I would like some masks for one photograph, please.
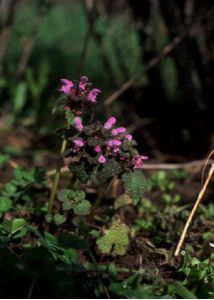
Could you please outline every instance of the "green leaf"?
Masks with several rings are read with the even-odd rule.
[[[49,233],[45,232],[44,235],[44,237],[40,236],[39,235],[39,239],[43,246],[47,248],[51,253],[53,253],[58,250],[58,245],[57,241],[55,237]]]
[[[104,143],[102,139],[98,139],[93,137],[90,137],[87,139],[87,143],[88,145],[93,147],[94,146],[98,145],[102,146]]]
[[[63,202],[62,207],[63,211],[68,211],[72,209],[73,208],[73,204],[69,199],[65,199]]]
[[[53,218],[51,214],[46,214],[45,217],[46,222],[49,223],[51,222]]]
[[[64,189],[59,191],[58,190],[57,195],[58,197],[61,202],[68,201],[66,200],[71,200],[73,197],[73,191],[68,189]]]
[[[13,220],[12,221],[11,234],[13,234],[20,230],[25,226],[27,222],[23,219],[22,218],[18,218]]]
[[[9,242],[10,242],[10,238],[7,236],[0,236],[0,249],[6,248],[7,247]]]
[[[104,165],[99,175],[104,182],[109,179],[120,174],[122,170],[121,167],[119,163],[113,160],[108,160]]]
[[[64,223],[66,220],[64,216],[65,215],[62,215],[58,213],[56,214],[55,214],[53,219],[55,224],[58,226]]]
[[[128,238],[129,228],[124,224],[122,224],[117,221],[114,221],[109,229],[105,231],[105,232],[104,236],[100,237],[96,242],[100,251],[104,254],[111,254],[114,256],[119,255],[123,255],[126,253],[129,243],[129,236]]]
[[[135,285],[132,287],[128,282],[128,280],[125,280],[121,282],[112,282],[109,287],[109,291],[113,294],[113,298],[117,298],[121,299],[125,298],[126,299],[170,299],[172,298],[167,295],[162,295],[164,296],[156,295],[155,295],[154,291],[154,287],[150,285],[145,285],[141,284]]]
[[[2,148],[4,149],[2,149],[5,154],[11,156],[21,156],[22,154],[22,150],[9,145],[7,145]]]
[[[73,190],[73,195],[75,196],[73,196],[75,200],[76,201],[74,202],[79,201],[85,200],[86,195],[84,191],[78,190],[74,191]]]
[[[87,183],[87,182],[89,178],[88,172],[87,174],[85,167],[85,164],[83,163],[72,162],[69,166],[69,170],[83,183]]]
[[[72,124],[73,126],[74,118],[73,114],[71,110],[67,110],[65,112],[65,116],[67,121],[67,125],[69,128]]]
[[[0,198],[0,212],[1,212],[3,213],[8,211],[9,210],[10,210],[12,203],[12,202],[9,198],[1,197]]]
[[[69,210],[71,210],[73,207],[74,194],[73,191],[66,189],[59,191],[57,194],[58,197],[61,202],[63,202],[62,207],[62,208],[64,211]]]
[[[2,227],[3,231],[4,231],[9,235],[11,231],[12,225],[12,221],[10,220],[5,220],[4,222],[3,220]]]
[[[13,182],[10,182],[6,184],[5,188],[2,192],[2,194],[8,197],[8,198],[14,195],[17,189],[16,183],[15,185]]]
[[[67,247],[72,248],[85,250],[88,249],[89,245],[87,239],[79,236],[81,235],[74,233],[66,232],[62,232],[59,236],[58,240],[61,247]]]
[[[117,209],[123,206],[128,205],[132,203],[132,201],[129,195],[127,194],[122,194],[122,195],[118,197],[115,201],[114,206],[115,209]]]
[[[0,167],[6,162],[10,159],[10,156],[6,154],[2,154],[1,152],[0,157]]]
[[[108,267],[108,271],[111,277],[116,278],[117,278],[117,270],[116,266],[114,262],[111,262]]]
[[[64,211],[74,209],[74,212],[78,214],[82,214],[83,215],[88,214],[88,210],[89,210],[91,205],[85,198],[85,192],[83,191],[76,190],[76,191],[65,189],[58,192],[58,197],[63,203],[62,207]]]
[[[173,284],[173,285],[175,289],[175,291],[177,294],[179,296],[185,299],[197,299],[196,295],[185,287],[181,282],[178,281]]]
[[[65,96],[63,96],[59,98],[55,103],[52,109],[52,114],[54,114],[58,109],[60,110],[67,104],[67,100]]]
[[[98,238],[99,236],[99,231],[95,229],[93,229],[88,233],[90,234],[92,238]]]
[[[13,100],[13,109],[15,113],[19,113],[21,111],[25,104],[27,99],[26,95],[27,93],[27,86],[26,82],[20,82],[17,86],[15,92]]]
[[[122,179],[124,183],[126,192],[130,194],[133,200],[133,203],[136,205],[141,199],[146,188],[147,184],[146,180],[141,170],[135,170],[132,172],[124,173],[122,177]]]
[[[13,234],[12,238],[14,239],[15,238],[21,238],[27,234],[28,230],[26,227],[24,227],[22,228],[14,234]]]
[[[2,226],[3,230],[7,232],[10,235],[12,235],[23,229],[27,222],[23,219],[22,218],[18,218],[16,219],[4,221]]]
[[[63,254],[58,256],[60,260],[66,264],[70,264],[69,265],[74,262],[76,261],[76,256],[77,258],[76,252],[75,250],[70,248],[71,249],[63,249]]]
[[[87,200],[83,200],[81,201],[74,206],[74,213],[80,215],[88,215],[90,213],[91,203]]]

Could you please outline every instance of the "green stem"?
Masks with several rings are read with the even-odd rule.
[[[59,270],[63,270],[77,272],[91,272],[108,273],[109,271],[109,265],[104,265],[96,264],[89,262],[82,264],[83,269],[79,270],[80,269],[75,270],[73,266],[68,265],[64,266],[58,266],[57,269]],[[130,269],[123,267],[116,267],[116,272],[121,273],[131,273],[131,274],[135,273],[139,273],[139,270]]]
[[[56,169],[56,173],[54,179],[53,185],[51,191],[48,204],[48,214],[51,214],[52,210],[53,204],[55,197],[59,182],[60,176],[60,172],[62,164],[62,158],[61,156],[65,150],[67,143],[67,141],[65,140],[63,140],[60,152],[60,159],[58,161]]]

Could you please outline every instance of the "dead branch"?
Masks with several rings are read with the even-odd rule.
[[[192,221],[194,215],[200,203],[209,183],[213,173],[214,173],[214,165],[212,162],[212,164],[209,171],[208,175],[204,184],[201,190],[200,191],[196,201],[188,218],[185,225],[181,235],[175,251],[174,255],[177,256],[179,255],[180,251],[187,233],[188,227],[189,229],[190,224]]]
[[[174,38],[172,42],[165,47],[160,53],[160,54],[155,57],[149,61],[147,65],[139,70],[134,76],[123,84],[118,90],[113,93],[105,100],[104,104],[107,106],[108,106],[113,103],[113,102],[136,82],[145,71],[147,71],[153,67],[162,60],[162,58],[169,54],[175,47],[175,46],[181,42],[185,35],[184,32],[183,34],[178,36]]]
[[[184,163],[167,163],[159,164],[155,163],[145,164],[143,167],[144,170],[166,170],[183,169],[187,169],[185,170],[192,169],[201,167],[205,164],[206,160],[197,160],[193,161]],[[46,176],[49,177],[55,175],[56,171],[57,170],[53,169],[46,172]],[[67,166],[63,166],[65,167],[62,167],[60,172],[63,173],[69,172],[69,170]],[[207,164],[207,165],[214,164],[214,160],[210,160]]]

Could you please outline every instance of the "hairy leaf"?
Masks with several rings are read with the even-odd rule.
[[[104,182],[109,179],[113,177],[118,175],[122,170],[120,164],[117,162],[113,160],[110,160],[106,162],[103,167],[100,173],[100,176]]]
[[[8,198],[4,197],[0,197],[0,212],[5,212],[9,210],[10,210],[12,203],[12,201]]]
[[[93,137],[89,137],[87,140],[87,144],[90,146],[94,146],[98,145],[102,146],[104,143],[102,139],[98,139]]]
[[[91,203],[87,200],[83,200],[81,201],[74,206],[74,213],[80,215],[88,215],[90,213]]]
[[[65,218],[64,216],[58,213],[54,215],[54,221],[57,226],[58,226],[64,223],[66,219]]]
[[[147,183],[145,178],[141,170],[135,170],[132,172],[130,172],[123,174],[122,179],[124,183],[126,192],[130,194],[133,200],[133,203],[136,204],[139,202],[146,188]]]
[[[100,237],[97,241],[97,244],[100,251],[104,254],[111,254],[114,256],[119,255],[123,255],[126,253],[128,245],[129,245],[129,237],[128,239],[129,228],[124,224],[118,223],[120,222],[114,221],[116,222],[113,222],[111,227],[107,230],[105,232],[104,236]]]
[[[85,166],[85,164],[83,163],[72,162],[69,166],[70,171],[83,183],[86,183],[89,177],[89,176],[86,171]]]
[[[124,206],[132,203],[132,201],[129,195],[127,194],[122,194],[122,195],[118,197],[115,201],[114,205],[115,209],[117,209],[121,207],[122,206]]]

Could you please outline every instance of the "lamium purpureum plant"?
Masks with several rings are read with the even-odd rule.
[[[137,145],[131,134],[128,134],[126,128],[121,126],[117,126],[117,119],[113,116],[109,117],[104,123],[94,119],[94,113],[93,108],[96,103],[101,90],[97,88],[92,88],[92,84],[88,80],[87,76],[83,76],[77,81],[71,81],[67,79],[61,79],[62,84],[59,90],[64,96],[55,104],[63,108],[65,116],[65,125],[61,128],[57,129],[56,133],[62,137],[64,142],[61,151],[64,157],[69,159],[69,163],[68,167],[72,175],[72,188],[67,189],[59,192],[58,197],[62,203],[62,210],[68,215],[68,211],[78,215],[88,215],[89,220],[92,220],[96,209],[100,204],[109,185],[114,178],[121,178],[124,184],[125,190],[124,195],[120,196],[120,205],[127,202],[127,196],[135,205],[139,202],[145,189],[145,179],[142,172],[143,162],[149,158],[143,155],[140,155],[136,148]],[[97,190],[97,199],[92,203],[85,199],[86,195],[84,191],[77,188],[81,184],[85,184],[90,181]],[[56,175],[49,203],[49,215],[51,212],[53,203],[59,178],[59,168]],[[56,214],[54,220],[57,225],[62,224],[66,219],[65,215]],[[108,231],[115,233],[115,228],[120,230],[120,224],[116,224],[114,220],[113,225],[114,229]],[[123,231],[127,234],[127,230],[123,227]],[[121,250],[117,253],[123,253],[123,249]],[[110,249],[107,245],[106,249]]]

